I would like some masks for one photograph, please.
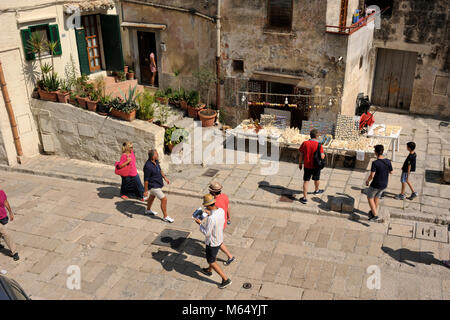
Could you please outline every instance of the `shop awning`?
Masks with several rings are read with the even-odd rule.
[[[252,75],[251,74],[251,79],[256,80],[260,80],[287,84],[305,88],[312,88],[311,84],[308,82],[302,77],[291,75],[279,73],[263,71],[254,71]]]
[[[64,13],[68,14],[72,14],[73,13],[78,9],[83,13],[84,12],[89,12],[99,10],[104,10],[113,9],[115,6],[113,0],[74,0],[74,1],[63,5],[63,9]]]
[[[161,30],[165,30],[167,27],[168,26],[164,24],[148,23],[129,22],[122,22],[121,25],[121,27],[126,27],[141,28],[156,29]]]

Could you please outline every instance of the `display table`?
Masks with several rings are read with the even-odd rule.
[[[265,137],[272,142],[278,142],[281,135],[281,133],[269,132],[264,129],[264,128],[260,130],[256,134],[255,130],[244,130],[240,124],[239,126],[235,127],[237,128],[226,130],[227,134],[230,134],[236,136],[241,136],[249,138],[261,138]]]
[[[393,126],[382,124],[375,124],[371,127],[370,127],[368,132],[367,137],[380,138],[386,138],[392,140],[392,161],[395,161],[395,155],[399,150],[400,139],[400,135],[403,127],[397,126]]]

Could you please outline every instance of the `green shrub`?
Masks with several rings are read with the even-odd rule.
[[[158,103],[156,101],[155,103],[155,98],[149,90],[145,89],[143,93],[141,94],[137,100],[139,107],[139,109],[137,115],[138,119],[145,120],[149,120],[153,118],[155,109],[155,104],[157,107]]]

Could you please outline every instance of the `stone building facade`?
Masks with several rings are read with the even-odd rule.
[[[373,29],[366,26],[353,35],[328,33],[326,25],[339,26],[341,0],[320,0],[316,1],[298,0],[277,1],[261,0],[225,0],[221,2],[220,23],[220,41],[221,61],[220,66],[221,110],[230,124],[235,124],[252,112],[246,105],[253,100],[263,99],[275,103],[284,103],[286,98],[275,94],[300,94],[304,96],[301,100],[306,109],[311,105],[327,105],[335,113],[353,114],[357,92],[367,90]],[[206,64],[214,73],[215,67],[217,33],[216,29],[217,7],[218,1],[144,0],[120,0],[122,20],[125,62],[136,68],[138,78],[143,78],[142,71],[148,68],[145,61],[150,51],[140,50],[143,46],[139,40],[146,33],[152,33],[152,50],[156,50],[160,86],[164,88],[169,86],[176,87],[179,79],[186,88],[195,88],[195,82],[191,74]],[[352,12],[360,5],[358,1],[350,0],[344,24],[350,25]],[[291,115],[298,123],[308,116],[304,108]],[[245,94],[250,91],[257,91],[273,94],[257,98],[256,94]],[[298,99],[289,96],[288,103],[299,103]],[[365,56],[363,69],[360,65],[361,55]],[[177,71],[181,72],[178,79],[173,75]]]
[[[376,68],[371,92],[374,103],[380,105],[412,113],[433,115],[445,118],[450,118],[450,108],[449,104],[450,92],[450,51],[449,47],[450,37],[450,8],[448,0],[410,0],[374,1],[366,0],[365,3],[392,7],[382,17],[382,24],[381,29],[375,31],[374,49],[377,55]],[[392,75],[383,68],[398,64],[398,58],[403,57],[409,57],[402,67],[395,70]],[[381,82],[385,84],[377,87],[377,82]],[[404,73],[397,77],[400,72]]]
[[[119,26],[115,37],[111,29],[110,18],[118,17],[116,13],[115,4],[112,0],[96,0],[90,1],[84,0],[62,1],[32,0],[24,1],[5,0],[0,2],[0,16],[2,27],[0,34],[0,59],[3,68],[6,85],[17,125],[24,156],[32,156],[39,153],[42,148],[41,139],[37,125],[31,110],[32,100],[31,96],[40,75],[39,66],[36,55],[29,50],[28,39],[33,32],[40,32],[46,39],[58,42],[58,48],[53,57],[48,53],[44,53],[42,57],[42,64],[54,62],[54,68],[60,77],[64,77],[65,67],[73,58],[78,72],[95,76],[106,74],[106,70],[123,68],[122,52],[108,50],[108,38],[118,38],[121,45]],[[0,163],[13,165],[17,163],[16,151],[10,123],[5,106],[5,101],[0,93]],[[79,26],[74,18],[74,8],[78,8],[80,13]],[[113,65],[113,62],[122,61],[122,66]],[[90,27],[91,34],[85,34],[86,27]],[[102,31],[108,30],[107,34],[103,35]]]

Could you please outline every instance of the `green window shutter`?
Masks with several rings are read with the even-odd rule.
[[[89,61],[87,51],[87,45],[85,37],[85,32],[83,28],[79,29],[76,29],[75,32],[78,51],[80,70],[81,74],[85,75],[89,75],[90,74]]]
[[[62,50],[61,45],[59,33],[58,26],[57,24],[53,24],[48,26],[49,27],[50,41],[55,42],[57,42],[57,45],[55,49],[54,55],[60,55],[62,54]]]
[[[109,71],[124,71],[124,62],[122,49],[121,34],[120,28],[119,19],[118,15],[101,15],[101,27],[103,42],[104,56],[105,54],[106,69]]]
[[[20,30],[21,34],[22,42],[24,50],[25,59],[28,61],[33,60],[35,59],[35,55],[31,49],[29,42],[29,41],[31,37],[31,30],[29,29],[24,29]]]

